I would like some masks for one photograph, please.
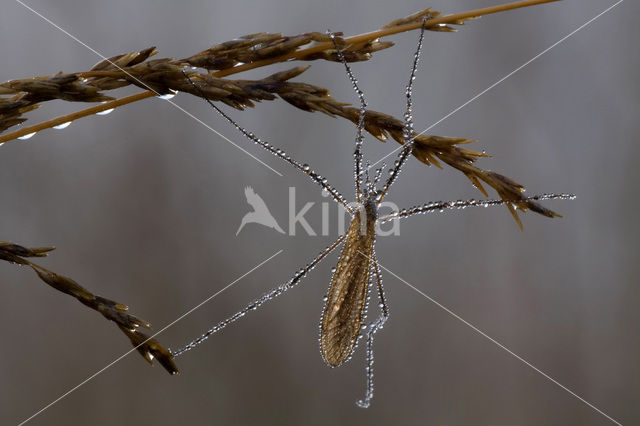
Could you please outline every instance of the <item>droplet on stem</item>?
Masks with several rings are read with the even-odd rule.
[[[24,140],[30,139],[32,137],[37,133],[35,132],[18,137],[17,139]]]
[[[64,129],[69,126],[72,122],[70,121],[63,123],[59,125],[53,126],[54,129],[59,129],[57,130]]]
[[[158,98],[165,100],[170,100],[179,92],[171,90],[171,92],[166,94],[160,95],[158,95]]]

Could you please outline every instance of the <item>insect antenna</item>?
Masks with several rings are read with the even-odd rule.
[[[425,24],[426,20],[430,19],[430,15],[426,15],[423,19],[420,34],[415,52],[409,80],[405,90],[406,98],[406,109],[404,115],[403,140],[403,148],[398,155],[396,160],[384,187],[379,196],[377,202],[380,203],[399,174],[404,164],[412,152],[414,140],[413,137],[413,123],[412,110],[413,106],[412,95],[412,91],[423,43],[425,28]]]
[[[364,137],[363,133],[365,125],[365,117],[367,105],[364,97],[364,93],[359,87],[357,79],[356,79],[339,46],[333,33],[329,33],[335,47],[337,55],[344,66],[348,77],[352,84],[353,89],[357,95],[360,103],[359,112],[359,117],[355,142],[354,159],[354,174],[356,198],[356,202],[361,202],[361,198],[362,192],[361,188],[362,182],[362,161],[363,157],[362,150],[362,145]]]
[[[310,177],[312,181],[319,185],[329,193],[335,201],[342,205],[347,211],[353,214],[353,210],[348,204],[344,196],[335,188],[327,183],[327,179],[317,173],[307,164],[303,164],[293,159],[283,150],[275,147],[269,143],[258,138],[254,133],[250,132],[241,126],[211,101],[203,91],[189,76],[186,71],[182,70],[183,74],[189,83],[202,98],[219,114],[231,124],[247,138],[277,157],[282,159]]]

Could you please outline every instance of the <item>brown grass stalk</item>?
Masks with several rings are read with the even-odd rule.
[[[51,119],[31,126],[27,126],[0,136],[0,144],[10,141],[29,134],[34,133],[104,111],[116,108],[157,95],[155,92],[148,90],[143,92],[110,101],[69,114]],[[545,3],[554,2],[560,0],[525,0],[449,15],[436,17],[425,22],[426,28],[431,29],[441,24],[459,24],[466,20],[486,15]],[[266,59],[260,60],[211,73],[216,77],[221,77],[273,64],[297,59],[332,48],[331,42],[327,41],[314,46]],[[366,43],[382,37],[417,29],[423,23],[419,21],[396,26],[383,28],[375,31],[354,36],[344,39],[347,45]],[[77,73],[78,76],[85,78],[96,76],[100,74],[88,72],[89,73]],[[103,72],[103,76],[109,74]]]
[[[0,259],[12,263],[29,267],[36,273],[41,280],[56,290],[75,298],[84,305],[100,313],[108,320],[113,321],[128,338],[140,354],[152,365],[154,357],[171,374],[177,374],[178,370],[173,361],[174,356],[154,339],[139,330],[139,327],[150,329],[151,324],[126,312],[130,309],[125,305],[103,297],[95,295],[72,279],[54,272],[27,259],[35,257],[46,257],[50,251],[54,250],[54,247],[37,247],[29,248],[9,242],[0,242]]]

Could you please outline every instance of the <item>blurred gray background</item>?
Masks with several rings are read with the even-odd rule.
[[[638,2],[626,1],[431,130],[433,134],[478,139],[472,147],[494,155],[477,163],[524,183],[529,193],[574,192],[578,200],[544,203],[565,216],[559,220],[524,213],[522,233],[504,208],[469,210],[413,218],[402,223],[400,237],[379,238],[376,252],[382,265],[449,308],[623,424],[640,424],[640,329],[637,207],[639,106]],[[278,256],[157,337],[165,345],[175,349],[291,275],[337,237],[335,205],[330,205],[331,236],[283,235],[260,225],[248,225],[235,237],[242,216],[249,211],[243,188],[252,185],[284,228],[288,220],[288,187],[296,187],[297,205],[316,202],[306,217],[315,230],[321,228],[321,192],[309,180],[243,139],[200,100],[179,94],[174,101],[282,173],[280,177],[163,100],[151,99],[121,108],[107,116],[81,119],[65,130],[47,130],[27,141],[11,142],[0,148],[0,239],[28,245],[56,245],[58,249],[40,264],[71,277],[98,294],[121,301],[158,330],[281,249]],[[134,352],[31,420],[32,425],[93,424],[264,424],[605,425],[611,422],[390,275],[383,273],[392,318],[376,339],[376,395],[370,410],[358,409],[354,403],[365,391],[362,347],[350,362],[335,370],[325,366],[317,348],[318,322],[336,253],[310,274],[303,284],[177,360],[182,374],[170,378],[159,365],[151,368]],[[446,14],[493,5],[491,0],[301,2],[292,0],[169,1],[30,0],[27,4],[107,57],[156,45],[161,56],[184,57],[240,35],[261,31],[295,34],[330,29],[353,36],[431,5]],[[30,271],[2,263],[0,309],[0,424],[17,424],[131,349],[129,343],[116,327],[72,299],[47,287]],[[614,1],[568,1],[494,15],[471,22],[456,34],[428,33],[415,92],[415,124],[420,131],[610,6]],[[279,100],[231,114],[241,123],[322,173],[351,198],[353,126],[345,121],[300,111]],[[5,0],[0,17],[0,80],[86,70],[101,59],[18,3]],[[404,89],[417,32],[390,37],[398,45],[354,66],[371,108],[401,117]],[[477,198],[481,196],[457,170],[429,168],[412,159],[388,198],[402,207],[439,199]],[[340,64],[316,62],[297,80],[327,87],[339,101],[355,101]],[[29,124],[80,109],[84,105],[52,102],[29,116]],[[366,139],[366,156],[374,162],[398,145]],[[281,64],[238,76],[257,79],[290,66]]]

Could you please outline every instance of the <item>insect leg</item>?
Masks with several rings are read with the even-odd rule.
[[[406,109],[404,115],[403,142],[403,147],[398,156],[393,168],[390,172],[388,179],[378,198],[377,202],[380,203],[397,177],[400,172],[402,167],[412,152],[414,139],[413,138],[413,123],[412,110],[413,106],[412,97],[412,89],[422,48],[425,28],[423,21],[416,50],[414,54],[414,58],[410,75],[409,81],[406,87]],[[428,19],[428,14],[424,19]]]
[[[374,389],[373,382],[373,365],[374,361],[373,352],[373,344],[374,334],[383,327],[389,316],[389,312],[386,301],[382,284],[380,269],[375,256],[375,252],[372,252],[371,261],[371,266],[374,271],[377,287],[379,301],[379,305],[381,312],[379,317],[373,322],[367,325],[366,332],[366,343],[365,347],[366,355],[366,390],[364,400],[357,400],[357,405],[363,408],[367,408],[370,404],[373,394]]]
[[[338,240],[328,247],[309,263],[295,274],[291,279],[266,293],[226,319],[219,322],[203,334],[178,350],[170,350],[173,355],[177,356],[196,347],[213,334],[221,330],[230,324],[241,318],[249,312],[255,310],[265,303],[275,298],[298,284],[307,273],[311,270],[325,257],[344,241],[347,235],[343,235]]]
[[[542,194],[515,200],[492,199],[484,200],[461,200],[444,202],[440,201],[427,203],[420,206],[415,206],[408,209],[403,209],[397,212],[378,218],[379,223],[384,223],[394,219],[408,217],[420,214],[435,212],[439,212],[450,209],[463,209],[469,207],[484,207],[495,206],[512,203],[515,204],[531,201],[536,201],[556,199],[565,199],[570,200],[575,198],[575,194]]]
[[[354,162],[354,175],[355,183],[356,201],[360,203],[362,193],[361,189],[362,181],[362,145],[364,137],[363,132],[365,125],[365,117],[367,104],[364,97],[364,93],[359,87],[358,82],[353,73],[336,41],[333,33],[329,33],[330,36],[334,44],[336,51],[338,57],[345,67],[347,75],[352,84],[353,88],[359,99],[360,104],[358,125],[357,126],[357,133],[355,141]]]
[[[303,164],[293,159],[284,151],[275,147],[269,143],[260,139],[253,133],[242,127],[207,98],[206,95],[198,85],[189,77],[187,73],[183,70],[183,74],[190,84],[209,105],[247,138],[263,148],[272,154],[282,159],[307,175],[317,184],[327,191],[333,198],[337,202],[343,206],[348,211],[353,215],[353,211],[348,205],[343,195],[335,188],[327,183],[327,179],[318,174],[307,164]]]

